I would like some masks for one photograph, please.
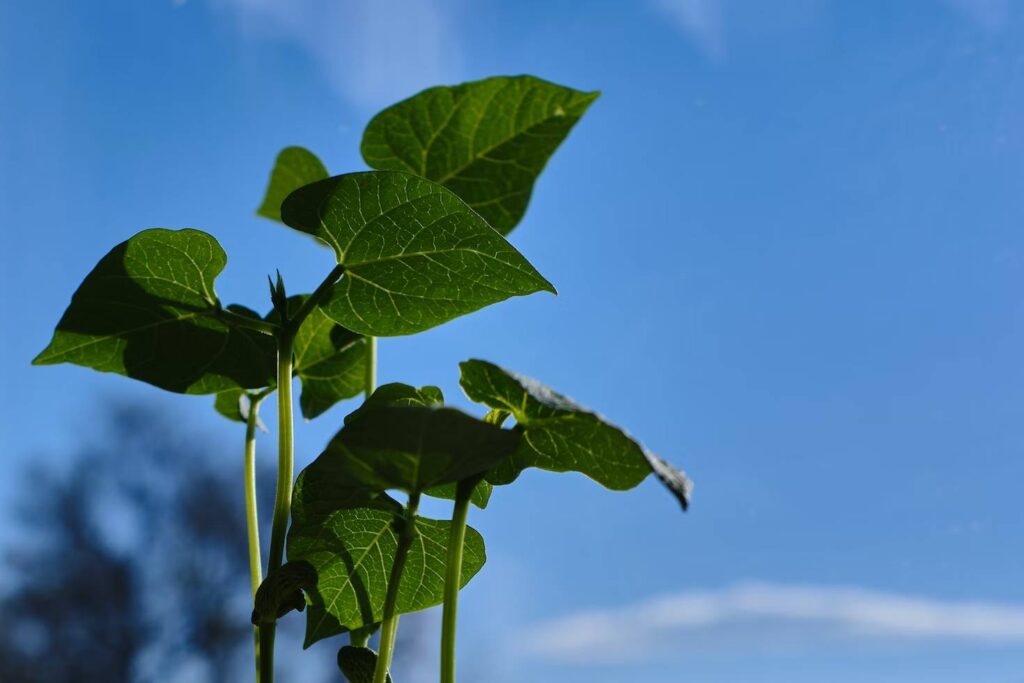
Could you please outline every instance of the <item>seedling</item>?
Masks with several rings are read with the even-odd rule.
[[[145,229],[110,251],[83,281],[36,364],[72,363],[127,376],[177,393],[215,395],[215,407],[223,416],[245,423],[244,472],[258,682],[273,683],[275,622],[290,610],[306,610],[306,645],[347,632],[351,643],[338,651],[339,668],[352,683],[386,683],[400,615],[443,603],[440,681],[454,683],[457,593],[485,564],[484,539],[466,523],[471,503],[485,508],[495,487],[512,484],[525,468],[580,472],[609,489],[625,491],[654,473],[686,509],[690,487],[687,478],[614,425],[539,383],[480,359],[462,362],[460,383],[467,396],[488,410],[482,419],[445,405],[439,388],[392,384],[376,387],[376,337],[415,334],[508,298],[556,289],[505,238],[524,216],[535,181],[552,154],[598,95],[521,76],[492,78],[451,87],[433,87],[378,113],[365,129],[361,154],[373,170],[332,176],[313,152],[293,146],[279,153],[259,214],[316,238],[334,251],[335,263],[312,294],[288,296],[281,274],[270,280],[270,311],[263,315],[240,305],[224,305],[215,293],[215,280],[226,265],[226,255],[212,235],[196,230]],[[277,483],[266,578],[260,554],[255,481],[256,440],[261,401],[278,392],[278,454]],[[310,466],[293,479],[293,379],[301,383],[300,411],[311,420],[342,400],[365,394],[365,398]],[[422,495],[453,500],[451,520],[429,520],[416,514]],[[379,653],[367,648],[370,636],[379,630]]]

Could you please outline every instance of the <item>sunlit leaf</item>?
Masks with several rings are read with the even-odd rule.
[[[523,217],[535,182],[548,160],[599,93],[579,91],[529,76],[488,78],[455,86],[432,87],[379,113],[368,123],[360,149],[368,166],[382,170],[408,171],[442,184],[456,193],[500,233],[507,234]]]
[[[513,296],[525,295],[544,290],[554,292],[554,287],[537,272],[524,257],[455,194],[440,185],[404,172],[367,172],[337,176],[303,187],[288,196],[281,208],[284,223],[315,236],[331,246],[346,271],[321,309],[330,317],[347,328],[366,335],[389,336],[416,333]]]
[[[385,498],[368,507],[338,509],[326,515],[300,514],[288,534],[288,556],[290,561],[305,560],[315,568],[318,576],[317,596],[307,611],[306,647],[324,637],[381,622],[388,579],[398,543],[394,522],[402,511],[397,502]],[[416,537],[409,551],[399,587],[397,606],[399,614],[420,610],[442,603],[443,589],[450,522],[418,518],[416,524]],[[483,566],[485,559],[483,538],[471,527],[467,530],[461,581],[464,586]]]
[[[151,229],[139,233],[111,250],[85,278],[57,326],[51,344],[33,360],[35,364],[73,363],[102,371],[118,373],[174,392],[197,394],[216,393],[240,387],[249,388],[262,387],[273,374],[272,356],[273,340],[267,335],[227,324],[217,316],[220,305],[214,290],[214,280],[226,265],[226,255],[213,237],[198,230]]]
[[[323,163],[310,151],[301,147],[293,146],[283,149],[277,156],[265,194],[263,202],[256,212],[260,215],[277,221],[281,220],[280,207],[285,198],[293,191],[303,186],[328,177],[328,173]]]
[[[688,506],[691,484],[684,474],[644,448],[624,431],[535,380],[516,374],[483,360],[470,360],[460,364],[462,386],[468,397],[491,408],[509,412],[514,418],[523,435],[520,448],[487,476],[492,484],[510,484],[526,467],[536,467],[557,472],[572,471],[581,472],[608,488],[618,491],[633,488],[653,472],[677,499],[684,509]]]

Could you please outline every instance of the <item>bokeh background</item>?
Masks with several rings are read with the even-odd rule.
[[[208,399],[177,396],[73,366],[29,368],[80,280],[110,247],[144,227],[196,227],[214,233],[231,257],[218,283],[222,299],[267,308],[266,275],[279,267],[292,292],[312,288],[333,260],[309,241],[254,215],[276,152],[290,143],[313,148],[334,172],[363,169],[357,150],[363,126],[377,110],[424,87],[501,74],[529,73],[602,95],[551,162],[512,241],[561,292],[510,301],[419,336],[381,341],[381,380],[437,384],[460,406],[456,362],[478,356],[539,378],[619,422],[696,479],[694,505],[686,516],[654,482],[627,493],[610,493],[577,476],[530,472],[470,520],[488,539],[489,563],[460,602],[460,662],[466,682],[1021,683],[1024,679],[1024,419],[1024,6],[1011,0],[774,0],[515,0],[8,0],[0,4],[0,422],[0,608],[0,679],[7,681],[247,681],[247,578],[241,537],[241,428],[214,414]],[[405,681],[435,681],[437,614],[408,619],[409,654],[399,665]],[[339,680],[330,643],[300,654],[295,615],[281,646],[291,682]],[[350,402],[298,430],[299,465],[312,460],[352,406]],[[260,458],[271,465],[273,438],[262,438]]]

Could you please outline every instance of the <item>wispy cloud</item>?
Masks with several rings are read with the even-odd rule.
[[[451,81],[459,66],[461,54],[452,3],[441,0],[214,0],[234,12],[243,31],[255,38],[280,40],[299,46],[304,50],[339,94],[358,106],[376,108],[431,85]]]
[[[722,647],[742,641],[745,646],[812,646],[824,639],[882,640],[886,643],[941,640],[986,643],[1024,643],[1024,604],[948,601],[868,590],[860,588],[746,583],[715,591],[695,591],[662,596],[638,604],[612,609],[580,612],[534,626],[523,637],[524,646],[532,656],[569,662],[607,663],[678,654],[685,644]]]
[[[724,39],[723,9],[722,0],[651,0],[653,6],[672,22],[692,41],[697,49],[706,57],[713,60],[722,59],[725,50]]]

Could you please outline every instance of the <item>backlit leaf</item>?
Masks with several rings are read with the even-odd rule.
[[[445,185],[465,201],[498,231],[505,235],[523,218],[535,181],[549,159],[599,93],[578,91],[529,76],[488,78],[455,86],[432,87],[379,113],[368,123],[360,149],[368,166],[382,170],[408,171]]]
[[[455,194],[440,185],[404,172],[367,172],[337,176],[303,187],[288,196],[281,208],[284,223],[315,236],[331,246],[346,271],[321,309],[330,317],[347,328],[366,335],[389,336],[416,333],[513,296],[525,295],[544,290],[554,292],[554,287],[537,272],[524,257]]]
[[[259,215],[281,222],[280,207],[285,198],[293,191],[303,186],[328,177],[329,175],[323,163],[310,151],[301,147],[294,146],[283,149],[277,156],[265,194],[264,200],[257,211]]]
[[[220,305],[214,290],[214,280],[226,265],[226,255],[213,237],[198,230],[151,229],[139,233],[111,250],[85,278],[57,326],[51,343],[33,362],[37,364],[73,363],[102,371],[118,373],[174,392],[197,394],[216,393],[232,389],[262,387],[273,374],[272,355],[273,341],[268,335],[228,325],[216,316]]]
[[[398,543],[394,522],[401,509],[395,501],[385,498],[372,506],[338,509],[326,515],[300,514],[288,534],[288,557],[290,561],[305,560],[314,567],[318,575],[317,596],[307,610],[306,646],[326,637],[382,621],[388,579]],[[399,587],[397,607],[399,613],[413,612],[439,604],[443,601],[443,589],[450,522],[417,517],[415,538],[409,551]],[[485,559],[483,538],[470,527],[467,531],[460,585],[464,586],[483,566]]]
[[[523,435],[520,448],[487,476],[492,484],[510,484],[524,468],[533,467],[559,472],[568,471],[581,472],[608,488],[618,491],[633,488],[653,472],[677,499],[684,509],[688,506],[691,484],[684,474],[644,448],[621,429],[536,381],[508,371],[481,359],[461,362],[461,384],[468,397],[491,408],[511,413]]]

